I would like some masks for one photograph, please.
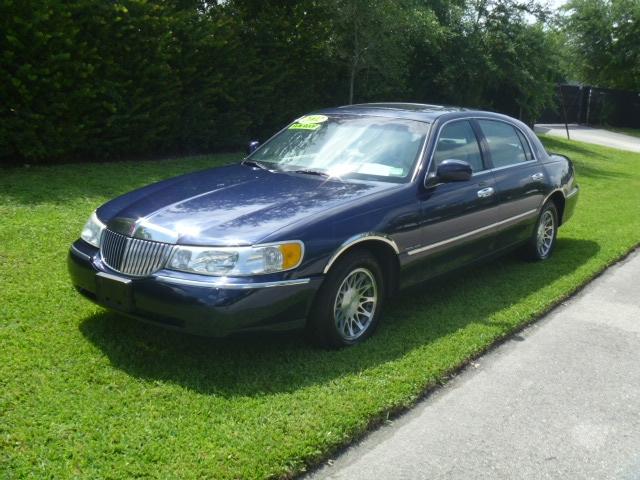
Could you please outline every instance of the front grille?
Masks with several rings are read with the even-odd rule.
[[[172,250],[174,245],[128,237],[109,230],[105,230],[102,236],[100,248],[101,255],[104,263],[114,270],[128,275],[137,276],[147,276],[162,268],[165,264]]]

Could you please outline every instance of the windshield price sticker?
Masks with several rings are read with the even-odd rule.
[[[301,123],[297,122],[288,127],[290,128],[288,129],[297,130],[316,130],[322,126],[318,123]]]
[[[326,122],[329,118],[325,115],[308,115],[298,119],[296,123],[309,124],[317,124]]]
[[[320,125],[328,120],[328,117],[325,115],[316,114],[318,115],[307,115],[300,118],[288,128],[290,129],[297,130],[316,130],[322,125]]]

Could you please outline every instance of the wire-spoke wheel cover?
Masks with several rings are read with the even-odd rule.
[[[553,213],[551,210],[545,210],[541,216],[538,224],[537,235],[537,251],[541,258],[548,256],[553,244],[555,233],[555,221]]]
[[[378,302],[378,289],[374,275],[368,270],[364,268],[357,268],[349,273],[340,284],[334,305],[334,318],[337,331],[342,338],[348,341],[354,341],[365,333],[372,323]]]

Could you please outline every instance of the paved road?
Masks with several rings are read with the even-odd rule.
[[[640,152],[640,138],[628,135],[617,133],[602,129],[593,128],[585,126],[570,124],[569,129],[570,138],[573,140],[602,145],[615,148],[637,152]],[[539,124],[535,126],[535,132],[566,138],[565,124]]]
[[[640,250],[612,268],[577,295],[536,323],[483,357],[395,422],[376,431],[328,465],[310,475],[312,479],[562,479],[640,479]]]

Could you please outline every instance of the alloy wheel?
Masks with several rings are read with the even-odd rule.
[[[555,221],[553,213],[551,210],[545,210],[541,216],[538,226],[537,233],[537,251],[541,258],[546,258],[549,254],[553,244],[555,233]]]
[[[352,342],[364,334],[370,326],[375,315],[378,302],[378,290],[375,278],[371,272],[364,268],[357,268],[349,273],[340,284],[334,305],[334,318],[337,331],[343,339]]]

